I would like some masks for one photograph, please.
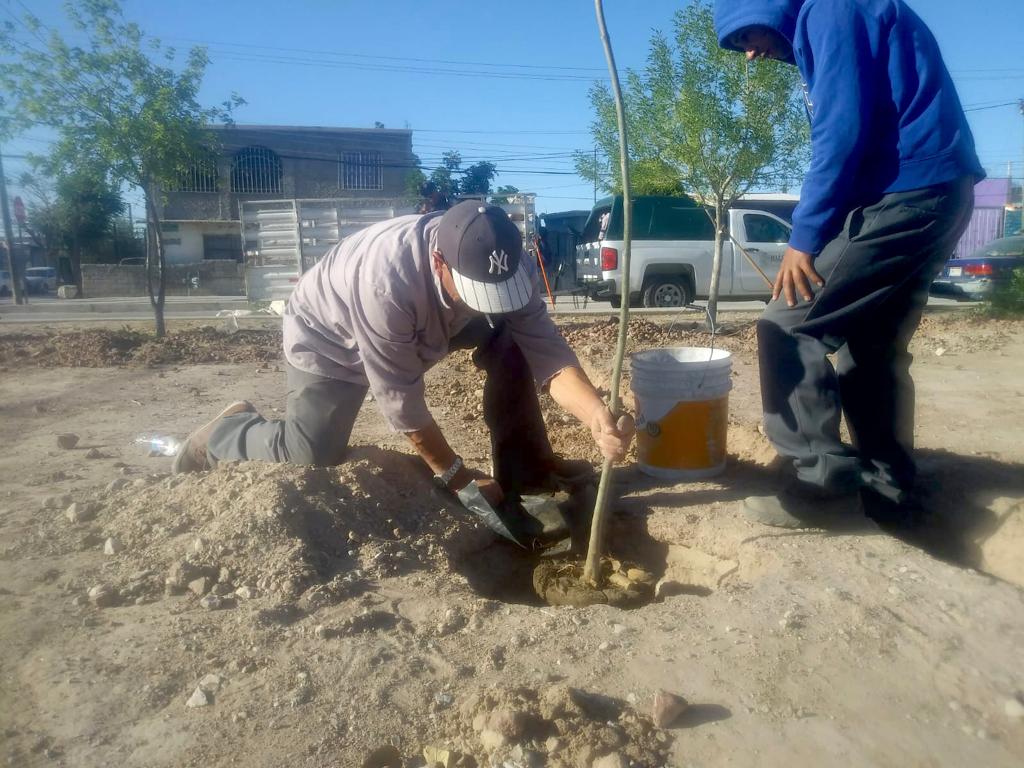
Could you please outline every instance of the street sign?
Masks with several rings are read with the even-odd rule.
[[[16,196],[13,201],[14,215],[19,224],[24,224],[26,217],[26,210],[22,199],[18,196]]]

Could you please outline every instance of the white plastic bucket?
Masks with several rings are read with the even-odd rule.
[[[731,389],[731,353],[720,349],[679,347],[655,349],[631,355],[631,388],[636,397],[638,454],[640,470],[651,476],[674,480],[691,480],[712,477],[725,469],[728,414],[728,394]]]

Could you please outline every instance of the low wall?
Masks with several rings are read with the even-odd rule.
[[[245,295],[244,264],[232,261],[204,261],[166,267],[166,293],[170,296],[197,295]],[[93,298],[147,295],[145,265],[82,264],[82,270],[84,298]],[[188,282],[194,277],[198,277],[198,288],[189,288]]]

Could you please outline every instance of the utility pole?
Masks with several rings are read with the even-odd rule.
[[[598,168],[598,150],[596,146],[594,148],[594,173],[593,196],[594,203],[596,204],[597,198],[597,188],[598,184],[597,180]]]
[[[14,238],[8,202],[6,179],[3,167],[2,154],[2,147],[0,147],[0,207],[2,211],[4,230],[4,235],[7,246],[7,268],[11,276],[12,288],[12,294],[16,303],[20,305],[24,303],[20,270],[16,270],[17,263],[14,254]]]

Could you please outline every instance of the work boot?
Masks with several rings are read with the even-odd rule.
[[[775,527],[792,529],[815,528],[828,528],[858,522],[864,519],[857,494],[830,495],[806,484],[795,482],[776,495],[747,497],[743,503],[744,514],[751,521]]]
[[[190,434],[182,444],[172,464],[172,473],[176,474],[209,470],[211,466],[207,452],[208,443],[213,431],[220,421],[226,417],[247,412],[256,412],[255,408],[249,401],[237,401],[230,404],[213,419]]]
[[[526,494],[564,491],[571,492],[580,487],[593,483],[595,479],[595,471],[593,466],[590,462],[583,460],[567,460],[553,455],[549,460],[542,462],[541,466],[534,471],[529,473],[529,478],[523,480],[522,493]]]
[[[912,531],[927,524],[929,515],[920,495],[914,492],[901,492],[897,500],[867,487],[863,487],[859,493],[861,509],[864,515],[872,520],[885,530],[893,532]]]

